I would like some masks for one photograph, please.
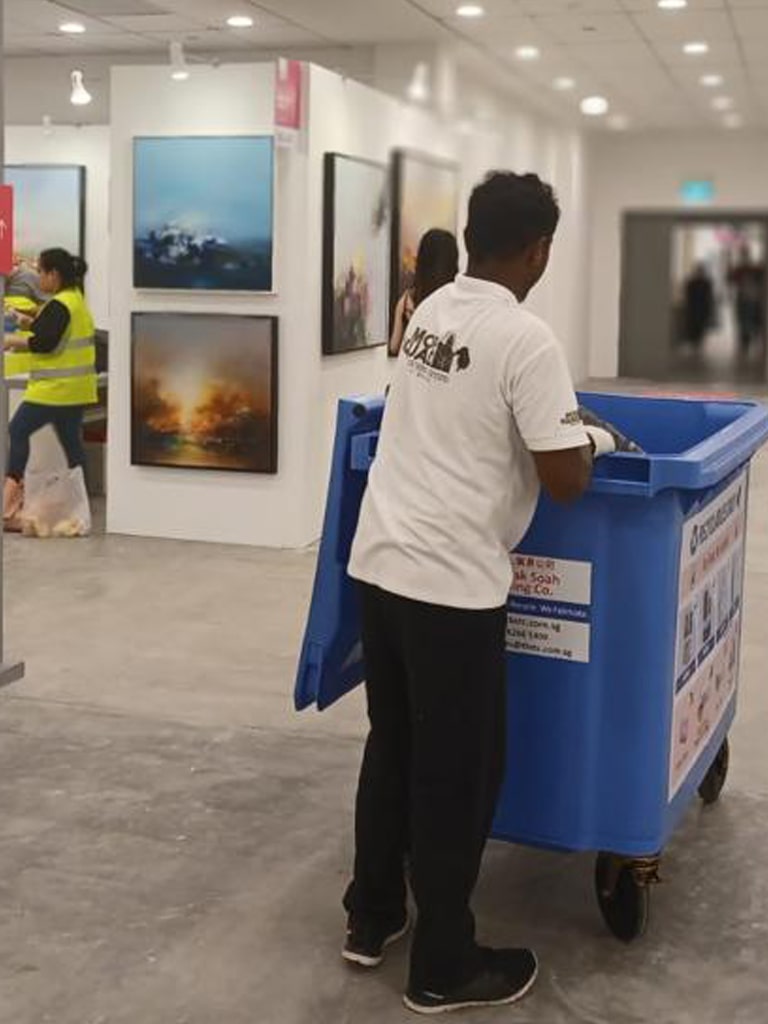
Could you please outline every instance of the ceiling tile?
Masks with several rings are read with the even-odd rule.
[[[619,12],[623,9],[620,0],[518,0],[518,7],[522,12],[534,15],[598,13]]]
[[[586,42],[622,42],[637,39],[637,31],[631,19],[625,14],[618,13],[608,14],[581,15],[565,14],[537,16],[534,21],[543,31],[559,42],[571,44]]]
[[[137,33],[155,33],[160,32],[183,33],[205,28],[205,23],[191,18],[175,14],[163,14],[159,13],[155,15],[133,16],[118,16],[107,19],[109,23],[116,28],[126,32]]]
[[[732,24],[726,11],[699,11],[691,18],[665,16],[663,12],[657,10],[634,15],[634,22],[646,37],[655,41],[676,41],[682,43],[686,41],[703,39],[709,42],[716,40],[733,38]]]
[[[138,15],[155,13],[166,6],[162,0],[124,0],[67,0],[67,5],[71,10],[80,12],[93,17],[106,17],[124,15]]]

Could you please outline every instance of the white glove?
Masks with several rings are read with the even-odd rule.
[[[597,426],[587,425],[585,429],[592,448],[593,458],[596,459],[602,456],[616,452],[616,443],[614,438],[609,431]]]

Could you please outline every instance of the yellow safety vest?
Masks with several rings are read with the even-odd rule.
[[[61,290],[54,298],[68,309],[70,316],[70,323],[59,346],[54,352],[47,354],[31,353],[29,379],[24,400],[34,404],[63,406],[88,405],[97,403],[97,380],[95,366],[96,356],[94,335],[95,327],[91,313],[80,290],[75,288]]]

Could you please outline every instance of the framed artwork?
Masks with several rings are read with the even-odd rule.
[[[134,313],[132,318],[131,421],[132,465],[274,474],[277,470],[277,433],[278,369],[277,318],[257,316],[173,313]]]
[[[5,183],[14,186],[14,250],[27,262],[34,264],[40,252],[49,248],[60,247],[76,255],[85,256],[85,192],[86,170],[83,166],[30,164],[26,165],[7,165],[4,170]]]
[[[262,292],[273,292],[274,148],[273,137],[223,136],[135,138],[134,148],[134,286],[139,289],[210,290]]]
[[[406,290],[412,286],[419,244],[423,235],[432,228],[440,228],[456,234],[459,220],[459,170],[457,165],[411,151],[395,151],[393,174],[391,281],[391,298],[393,306]]]
[[[323,353],[330,355],[386,344],[388,337],[389,303],[389,196],[387,168],[376,163],[330,153],[325,155],[324,180]]]

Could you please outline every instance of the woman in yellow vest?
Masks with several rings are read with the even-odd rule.
[[[33,318],[17,314],[20,324],[29,334],[25,337],[9,336],[5,344],[13,350],[27,350],[30,355],[29,379],[24,398],[9,425],[10,447],[4,493],[4,523],[9,527],[16,522],[23,505],[23,481],[30,451],[30,437],[46,425],[54,428],[71,468],[85,465],[85,455],[81,438],[84,408],[97,402],[97,383],[95,365],[94,321],[83,294],[83,281],[87,268],[84,261],[63,249],[55,248],[41,252],[38,263],[41,289],[52,297]]]

